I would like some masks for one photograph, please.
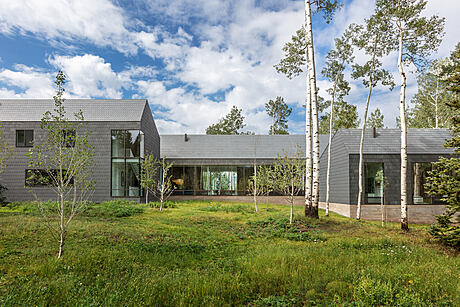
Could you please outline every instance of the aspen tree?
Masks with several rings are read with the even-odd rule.
[[[401,79],[399,108],[400,116],[401,138],[401,148],[400,153],[401,159],[400,174],[401,178],[400,182],[401,208],[401,227],[404,231],[409,229],[408,223],[407,206],[408,202],[407,187],[407,133],[406,106],[405,102],[407,81],[405,66],[412,64],[419,68],[426,65],[426,58],[440,46],[444,32],[445,19],[438,16],[422,17],[422,13],[426,6],[427,0],[378,0],[376,3],[376,13],[381,21],[389,24],[388,32],[391,36],[388,43],[394,47],[398,54],[397,67]],[[394,42],[397,42],[397,47],[394,46]]]

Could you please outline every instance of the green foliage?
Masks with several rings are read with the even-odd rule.
[[[407,110],[407,120],[409,128],[448,128],[452,127],[452,123],[451,119],[455,116],[455,111],[448,107],[447,103],[455,98],[453,93],[447,89],[448,83],[443,74],[444,67],[449,66],[450,59],[440,59],[432,63],[428,70],[418,76],[418,92],[413,96],[412,101],[413,107]]]
[[[159,166],[156,159],[153,155],[149,153],[149,154],[145,155],[144,161],[142,163],[141,168],[142,166],[141,173],[141,186],[145,188],[145,189],[153,194],[154,194],[155,184],[159,179],[158,168]],[[148,199],[146,199],[147,203]],[[147,195],[146,198],[148,198]]]
[[[6,198],[3,193],[8,189],[0,183],[0,205],[2,204],[6,204]]]
[[[362,302],[383,301],[382,296],[391,293],[393,305],[419,306],[418,301],[424,306],[455,306],[460,299],[458,275],[460,257],[440,249],[438,243],[427,240],[426,226],[414,226],[410,236],[400,232],[397,224],[389,223],[385,229],[376,222],[356,221],[333,214],[327,219],[296,219],[291,227],[287,218],[289,207],[282,205],[270,205],[277,211],[260,210],[258,214],[244,214],[240,212],[202,211],[210,202],[193,202],[179,203],[179,207],[164,214],[145,206],[117,199],[116,203],[145,208],[142,214],[135,213],[130,217],[76,216],[69,234],[67,257],[56,262],[51,239],[39,215],[0,206],[0,283],[0,305],[7,306],[243,306],[275,304],[283,304],[290,306],[372,306]],[[282,234],[289,236],[294,226],[297,232],[310,233],[312,237],[328,239],[323,241],[289,239]],[[304,207],[295,207],[297,217],[303,214]],[[237,203],[221,203],[222,207],[237,205]],[[28,206],[36,211],[37,204]],[[364,297],[364,293],[372,294],[370,298]],[[251,204],[246,204],[252,212]]]
[[[0,174],[3,172],[7,165],[7,163],[8,159],[12,156],[14,152],[12,148],[10,147],[3,134],[3,130],[1,124],[0,125]]]
[[[112,201],[100,203],[95,203],[88,205],[82,213],[82,216],[94,217],[105,218],[116,218],[127,217],[143,213],[145,209],[145,206],[133,201],[121,200],[112,200]]]
[[[163,208],[177,208],[177,206],[175,202],[169,201],[164,201],[163,204]],[[154,208],[159,209],[161,206],[161,202],[155,201],[153,202],[148,202],[146,205],[151,208]]]
[[[441,199],[447,203],[446,213],[437,217],[437,224],[431,226],[429,230],[430,234],[445,244],[460,249],[460,158],[457,156],[449,158],[441,157],[433,166],[433,171],[429,172],[429,176],[425,185],[425,188],[430,195],[437,196],[443,195]],[[458,96],[460,89],[458,85],[460,67],[460,44],[459,43],[451,56],[452,63],[457,66],[449,69],[445,72],[445,77],[450,84],[449,89],[453,94],[453,98],[447,104],[453,114],[459,114],[460,108],[460,102]],[[460,115],[452,116],[452,128],[453,138],[446,141],[445,147],[453,148],[456,155],[460,154]]]
[[[374,128],[384,128],[384,122],[383,124],[384,116],[379,109],[380,108],[376,108],[373,112],[371,112],[369,119],[369,127]]]
[[[235,213],[252,214],[254,213],[254,210],[252,206],[243,204],[237,204],[225,205],[221,203],[216,202],[212,202],[207,206],[199,209],[202,211],[217,212]]]
[[[242,116],[242,109],[239,109],[235,106],[233,106],[229,113],[224,117],[219,120],[219,122],[210,126],[206,130],[206,134],[223,135],[232,135],[241,134],[239,130],[245,127],[244,120],[244,116]]]
[[[357,128],[360,123],[357,107],[354,105],[349,104],[344,101],[334,103],[334,110],[333,133],[337,132],[340,129],[344,129]],[[325,112],[325,114],[320,117],[319,128],[319,134],[328,134],[330,126],[330,112]]]
[[[270,127],[269,134],[273,135],[274,134],[289,134],[288,129],[287,118],[291,115],[292,109],[284,101],[282,97],[278,96],[275,101],[271,100],[265,104],[265,108],[267,113],[272,119],[272,124]]]

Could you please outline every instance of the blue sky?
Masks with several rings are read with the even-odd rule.
[[[275,0],[158,0],[154,1],[64,0],[0,0],[0,98],[51,98],[54,92],[53,80],[59,68],[68,75],[67,97],[80,98],[145,98],[149,100],[160,133],[204,133],[206,127],[215,122],[235,105],[243,109],[248,130],[266,134],[271,123],[264,109],[264,104],[277,96],[283,96],[293,109],[289,123],[290,133],[302,133],[304,129],[304,113],[301,107],[305,94],[305,80],[303,76],[290,80],[273,69],[283,55],[281,48],[303,23],[303,1]],[[334,37],[338,37],[350,22],[360,23],[372,13],[374,2],[369,0],[347,0],[333,22],[327,26],[318,16],[314,19],[317,71],[321,70],[325,55],[332,46]],[[460,2],[452,0],[429,0],[426,15],[438,14],[447,18],[445,39],[435,57],[446,57],[458,42],[457,31],[460,26],[457,16],[460,11]],[[398,87],[392,92],[378,88],[371,102],[371,110],[379,107],[384,113],[386,126],[393,127],[398,111]],[[366,90],[358,81],[354,81],[348,100],[362,112]],[[386,68],[396,74],[396,58],[394,53],[384,60]],[[408,100],[416,91],[415,73],[409,75]],[[329,83],[320,77],[318,82],[322,96]]]

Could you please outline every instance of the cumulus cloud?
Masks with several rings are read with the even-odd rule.
[[[52,66],[47,69],[18,65],[0,70],[0,97],[50,98],[55,91],[53,85],[54,69],[63,69],[70,79],[68,94],[74,97],[119,98],[148,98],[161,133],[203,133],[206,127],[225,115],[233,105],[242,108],[249,130],[266,133],[271,122],[264,110],[264,103],[280,95],[299,113],[305,97],[305,75],[289,81],[284,75],[276,73],[273,67],[283,56],[282,47],[303,23],[303,1],[209,0],[177,0],[139,1],[129,7],[123,7],[124,2],[112,2],[108,0],[50,1],[19,0],[15,1],[0,0],[0,33],[11,36],[21,35],[50,40],[52,44],[90,44],[107,49],[115,49],[123,55],[117,64],[117,57],[108,57],[102,52],[85,52],[75,55],[76,49],[66,50],[68,54],[62,54],[64,49],[47,58],[46,62]],[[325,54],[333,44],[333,38],[339,36],[350,22],[360,22],[372,13],[374,1],[350,0],[328,26],[315,24],[317,71],[321,71]],[[460,25],[456,14],[460,4],[445,0],[430,0],[426,15],[438,13],[447,17],[447,34],[438,54],[446,57],[457,41],[456,30]],[[398,87],[392,92],[377,87],[371,103],[371,110],[378,107],[385,113],[385,124],[394,127],[394,119],[398,114]],[[367,89],[358,81],[351,81],[352,90],[347,100],[357,106],[362,115]],[[289,123],[291,132],[300,133],[304,132],[302,114],[293,114]],[[384,66],[394,74],[397,82],[395,58],[393,54],[384,60]],[[416,89],[415,74],[409,74],[408,101]],[[320,95],[327,97],[326,90],[331,84],[319,76]],[[152,61],[142,59],[142,66],[136,61],[145,53]]]

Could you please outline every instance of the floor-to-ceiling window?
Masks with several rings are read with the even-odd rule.
[[[137,197],[142,196],[143,190],[141,187],[141,164],[144,157],[144,136],[141,130],[112,130],[111,137],[111,154],[112,158],[111,183],[111,195],[114,197]]]
[[[249,177],[253,175],[253,166],[208,166],[204,165],[196,166],[178,166],[174,165],[170,172],[174,189],[174,195],[245,195],[249,192],[247,185]]]
[[[379,171],[383,171],[383,163],[376,162],[371,162],[369,163],[365,163],[365,198],[366,196],[365,202],[369,204],[373,204],[380,203],[382,194],[381,183],[377,178],[377,174]]]

